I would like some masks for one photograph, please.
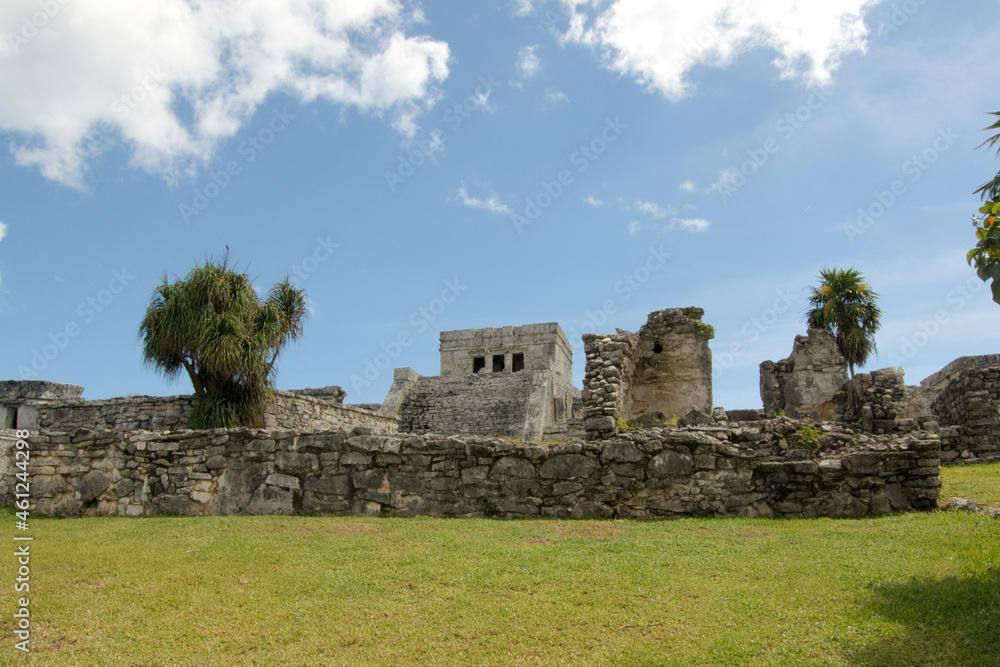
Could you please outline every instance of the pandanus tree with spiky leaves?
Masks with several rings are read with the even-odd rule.
[[[809,328],[823,329],[834,333],[837,347],[848,363],[852,379],[856,368],[862,366],[876,349],[874,335],[880,325],[881,312],[877,304],[878,296],[865,281],[861,273],[855,269],[824,268],[819,272],[820,287],[812,287],[809,299],[810,308],[805,315]]]
[[[271,288],[265,299],[258,297],[250,278],[235,267],[229,267],[228,248],[225,258],[217,262],[207,260],[183,278],[171,283],[166,276],[155,290],[139,329],[144,361],[173,380],[186,370],[193,386],[196,402],[188,421],[192,428],[262,426],[265,409],[271,397],[278,355],[287,343],[301,337],[307,309],[305,293],[291,285],[287,276]]]

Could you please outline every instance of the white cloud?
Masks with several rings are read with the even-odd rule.
[[[637,236],[640,232],[648,227],[660,234],[668,233],[677,230],[681,230],[695,233],[706,232],[712,223],[702,218],[684,218],[674,217],[667,223],[655,222],[671,216],[677,216],[679,213],[675,207],[669,205],[664,208],[660,204],[653,202],[636,201],[634,207],[640,212],[648,216],[652,222],[648,225],[636,220],[630,220],[628,224],[628,231],[631,236]],[[624,211],[632,211],[631,207],[624,207]]]
[[[664,210],[658,203],[651,202],[635,201],[636,208],[641,212],[647,215],[654,220],[666,218],[669,213],[676,213],[676,210],[672,206],[668,206],[668,210]]]
[[[697,218],[689,218],[687,219],[673,219],[670,224],[670,229],[674,229],[679,228],[685,231],[696,233],[701,233],[707,231],[711,223],[705,219]]]
[[[697,192],[697,188],[693,181],[689,179],[680,184],[679,189],[682,191],[692,193]]]
[[[708,188],[706,192],[710,193],[717,192],[726,193],[740,186],[736,185],[741,174],[735,169],[731,168],[720,170],[719,175],[714,183]]]
[[[492,213],[497,214],[508,215],[512,213],[511,209],[500,201],[497,194],[492,194],[486,199],[479,199],[469,195],[464,183],[459,186],[458,197],[462,204],[471,207],[484,209]]]
[[[664,2],[657,0],[616,0],[608,7],[604,3],[563,0],[564,9],[571,15],[570,26],[562,40],[587,44],[600,51],[607,68],[633,76],[636,80],[672,100],[680,99],[691,91],[686,76],[697,65],[726,66],[748,51],[765,48],[778,52],[773,62],[784,79],[801,79],[810,84],[826,84],[846,53],[865,50],[867,32],[863,20],[865,12],[882,0],[828,0],[824,2],[802,2],[798,0],[707,0],[696,3]]]
[[[605,202],[596,198],[593,195],[589,194],[584,199],[585,203],[593,207],[601,207],[605,205]]]
[[[551,88],[546,90],[544,95],[546,102],[552,103],[569,102],[568,96],[563,92],[553,88]]]
[[[489,99],[492,92],[490,89],[481,93],[477,93],[473,99],[474,101],[474,108],[478,108],[487,111],[494,111],[495,109],[489,105]]]
[[[535,12],[534,4],[534,0],[516,0],[515,16],[521,17],[522,16],[527,16]]]
[[[518,61],[517,65],[524,77],[529,78],[537,74],[540,68],[540,61],[536,52],[539,45],[527,46],[520,49],[518,53]]]
[[[33,0],[4,0],[0,8],[0,128],[15,134],[11,149],[18,164],[38,168],[45,177],[81,188],[88,160],[118,141],[130,147],[132,166],[173,180],[207,162],[221,140],[234,136],[272,93],[288,93],[306,104],[319,98],[378,116],[387,114],[393,126],[408,136],[417,130],[416,118],[439,98],[438,84],[448,76],[449,46],[443,42],[406,34],[407,28],[423,19],[419,11],[407,14],[396,0],[244,0],[236,6],[223,2],[96,0],[58,4],[58,11],[37,34],[22,31],[22,19],[39,11]]]

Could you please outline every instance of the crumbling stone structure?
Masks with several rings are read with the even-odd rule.
[[[194,405],[194,398],[189,395],[162,397],[140,396],[91,401],[80,400],[83,387],[54,383],[10,381],[0,383],[0,415],[7,420],[6,427],[48,431],[81,429],[100,430],[107,429],[127,431],[132,430],[163,431],[187,429],[189,415]],[[277,391],[265,411],[264,424],[266,428],[317,429],[368,427],[379,433],[394,433],[397,429],[396,421],[368,410],[341,404],[345,393],[338,386],[320,389],[309,389],[292,392]]]
[[[942,425],[942,460],[947,463],[980,463],[1000,461],[1000,366],[977,367],[971,358],[966,358],[961,367],[950,372],[948,381],[940,391],[932,407],[933,412],[938,416]],[[925,383],[940,383],[940,377],[931,376]],[[987,359],[979,363],[990,363]]]
[[[942,461],[947,464],[1000,461],[1000,354],[959,358],[922,381],[919,386],[906,386],[901,369],[887,368],[846,379],[846,363],[836,350],[832,334],[812,329],[807,337],[797,336],[792,354],[786,361],[761,363],[761,393],[767,417],[782,413],[843,422],[864,433],[882,434],[911,432],[919,429],[941,433]]]
[[[760,365],[760,391],[765,413],[769,417],[784,414],[794,417],[811,417],[815,419],[832,420],[838,419],[841,414],[841,404],[835,397],[848,380],[847,362],[837,349],[835,336],[830,332],[820,329],[811,329],[806,336],[796,336],[791,356],[778,362],[766,361]]]
[[[940,463],[1000,461],[1000,356],[960,358],[916,387],[906,387],[900,370],[884,369],[849,379],[831,334],[819,330],[796,338],[789,359],[761,364],[762,410],[726,410],[712,407],[711,328],[703,323],[701,308],[656,310],[638,332],[583,336],[588,360],[583,396],[571,383],[571,347],[556,323],[441,333],[441,376],[424,378],[410,369],[397,369],[386,400],[380,405],[344,406],[340,387],[279,392],[268,410],[266,430],[185,431],[192,397],[134,397],[82,402],[80,387],[41,382],[0,382],[0,496],[10,503],[16,481],[15,428],[30,430],[31,511],[61,516],[178,514],[321,514],[469,516],[639,517],[722,516],[834,517],[928,509],[937,505]],[[556,431],[571,442],[542,445],[529,442]],[[578,421],[591,442],[567,438]]]
[[[896,431],[908,432],[917,429],[938,430],[938,419],[931,407],[940,390],[933,387],[906,386],[902,370],[890,367],[864,374],[859,374],[847,383],[839,394],[842,420],[856,425],[864,433],[890,433]]]
[[[607,441],[546,446],[523,445],[488,437],[417,435],[379,436],[365,434],[366,429],[307,432],[243,429],[155,433],[140,431],[86,431],[34,433],[30,436],[32,512],[60,516],[180,514],[320,514],[608,518],[664,518],[688,516],[838,517],[934,508],[939,493],[940,442],[935,434],[917,433],[901,436],[858,436],[829,427],[816,439],[803,423],[782,418],[741,426],[670,427],[623,433]],[[9,500],[16,481],[13,460],[15,433],[0,432],[0,495]]]
[[[66,401],[77,401],[82,394],[84,388],[79,386],[45,381],[12,381],[0,381],[0,429],[27,428],[37,428],[39,420],[39,409],[61,404]]]
[[[701,321],[705,311],[698,308],[660,310],[652,313],[637,334],[621,330],[614,334],[588,334],[583,336],[587,361],[583,393],[584,415],[587,437],[597,439],[606,438],[616,433],[619,419],[626,421],[655,411],[662,420],[679,419],[693,410],[709,415],[713,412],[711,353],[708,342],[714,335],[714,329]]]
[[[379,414],[398,420],[402,432],[507,436],[528,440],[540,440],[549,427],[572,419],[574,402],[579,398],[579,390],[572,385],[572,349],[558,324],[547,323],[512,327],[462,330],[442,332],[440,338],[441,376],[425,377],[408,368],[396,369],[393,381]]]

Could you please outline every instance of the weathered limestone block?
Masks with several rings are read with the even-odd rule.
[[[295,513],[295,492],[288,488],[263,484],[255,492],[247,508],[248,513],[254,515],[290,515]]]
[[[275,464],[277,469],[282,472],[294,475],[304,475],[318,472],[320,469],[319,460],[315,454],[309,453],[278,451],[275,456]]]
[[[648,468],[651,476],[658,477],[668,477],[681,476],[689,474],[693,467],[693,457],[689,454],[668,450],[656,455],[649,463]]]
[[[536,471],[533,465],[527,461],[523,459],[515,457],[503,457],[494,464],[489,474],[489,478],[520,478],[527,479],[536,477]]]
[[[645,460],[645,456],[632,442],[607,442],[604,447],[601,456],[601,460],[606,464],[610,462],[621,462],[632,463]]]
[[[577,504],[572,509],[570,515],[572,518],[583,519],[606,519],[614,516],[614,510],[606,504],[601,502],[586,501]]]
[[[95,471],[87,474],[80,480],[77,490],[80,495],[80,501],[83,503],[88,503],[94,500],[99,496],[110,486],[112,481],[110,476]]]
[[[646,322],[639,330],[640,348],[630,389],[631,399],[627,419],[651,411],[662,411],[667,419],[682,417],[695,408],[710,415],[712,411],[712,360],[708,341],[715,336],[711,327],[702,323],[703,310],[699,308],[664,309],[650,314]]]
[[[765,412],[768,417],[773,417],[783,412],[791,417],[810,416],[819,419],[836,419],[840,416],[841,408],[837,395],[848,379],[847,362],[837,349],[835,336],[826,330],[810,329],[807,336],[796,336],[792,353],[787,359],[778,362],[766,361],[760,365],[760,390]]]
[[[597,463],[592,457],[581,454],[566,454],[554,456],[543,463],[539,470],[539,475],[546,479],[559,479],[566,480],[586,477],[599,467]]]

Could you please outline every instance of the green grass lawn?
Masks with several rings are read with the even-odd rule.
[[[943,468],[941,497],[938,505],[943,506],[950,500],[956,497],[967,498],[987,507],[1000,507],[1000,464],[979,464]]]
[[[856,520],[526,521],[269,517],[32,519],[31,603],[32,653],[15,651],[13,636],[5,630],[0,652],[1,665],[483,665],[1000,665],[1000,521],[962,512],[936,512]],[[947,490],[982,502],[1000,497],[1000,465],[945,469]],[[16,598],[9,587],[0,612],[11,630]],[[9,555],[1,569],[13,587],[17,562]],[[15,534],[13,513],[3,510],[0,519]]]

